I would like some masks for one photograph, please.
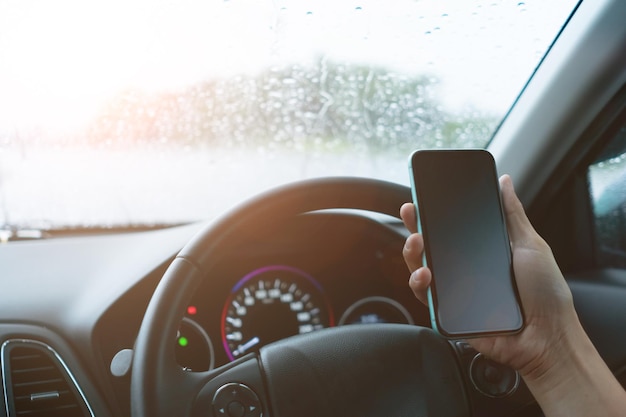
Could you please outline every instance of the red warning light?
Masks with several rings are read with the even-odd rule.
[[[197,308],[194,306],[188,306],[187,311],[188,314],[191,315],[195,315],[197,312]]]

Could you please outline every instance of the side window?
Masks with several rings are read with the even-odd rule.
[[[588,179],[591,193],[594,218],[596,256],[599,266],[610,267],[626,268],[626,126],[623,126],[599,156],[588,168]]]

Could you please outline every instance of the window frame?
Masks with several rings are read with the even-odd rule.
[[[592,196],[588,176],[588,168],[602,153],[626,122],[626,83],[621,88],[607,104],[569,150],[540,190],[536,198],[527,208],[528,215],[538,231],[550,245],[563,272],[573,272],[606,267],[599,262],[599,249],[595,239],[596,235]]]

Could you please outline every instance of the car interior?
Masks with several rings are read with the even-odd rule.
[[[356,176],[327,176],[291,181],[247,197],[214,218],[169,227],[130,231],[104,228],[97,233],[72,231],[47,239],[2,239],[0,246],[0,315],[1,375],[0,416],[96,416],[375,416],[543,416],[542,411],[516,371],[482,357],[463,340],[445,339],[432,331],[428,308],[417,301],[407,284],[409,274],[401,253],[408,232],[399,217],[400,205],[412,201],[407,172],[406,183]],[[510,174],[532,224],[549,244],[572,291],[577,312],[594,345],[622,385],[626,387],[626,67],[626,2],[619,0],[581,0],[575,8],[485,147],[494,157],[500,174]]]

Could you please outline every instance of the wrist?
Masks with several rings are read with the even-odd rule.
[[[576,317],[567,328],[552,338],[545,354],[520,372],[528,387],[543,410],[546,416],[586,416],[591,415],[616,416],[621,415],[626,406],[626,394],[602,359]]]
[[[539,384],[554,387],[564,381],[565,377],[572,377],[571,372],[584,366],[586,359],[592,357],[597,353],[578,321],[575,323],[552,334],[549,341],[545,341],[541,347],[541,354],[537,356],[534,360],[529,362],[521,369],[519,369],[520,374],[528,384]]]
[[[562,373],[568,373],[573,367],[577,368],[581,366],[588,354],[592,354],[596,352],[576,316],[568,325],[552,330],[549,336],[538,334],[529,334],[530,338],[536,340],[535,345],[539,354],[532,360],[528,362],[518,370],[527,383],[550,383],[562,381]]]

